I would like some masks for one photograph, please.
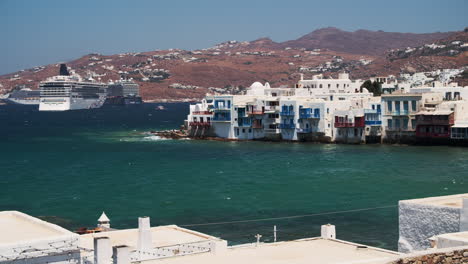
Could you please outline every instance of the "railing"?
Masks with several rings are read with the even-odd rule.
[[[213,109],[213,110],[218,111],[230,111],[231,109],[230,107],[224,106],[215,106]]]
[[[263,115],[264,113],[264,111],[262,110],[251,110],[246,113],[249,115]]]
[[[260,129],[263,128],[263,124],[261,122],[254,120],[254,122],[252,124],[252,128],[256,129]]]
[[[364,113],[367,114],[379,114],[381,113],[381,109],[364,109]]]
[[[319,118],[320,118],[320,114],[318,113],[300,113],[299,117],[303,119]]]
[[[280,114],[282,116],[293,116],[295,115],[294,111],[281,111]]]
[[[392,111],[391,110],[390,115],[397,115],[395,116],[404,115],[409,115],[409,111],[407,110],[401,110],[397,111]]]
[[[265,112],[274,112],[279,111],[279,106],[265,106]]]
[[[264,131],[265,133],[270,134],[279,134],[280,132],[281,131],[277,128],[265,128]]]
[[[194,127],[208,127],[212,124],[209,122],[191,122],[190,121],[189,126]]]
[[[406,128],[401,128],[385,127],[385,130],[391,132],[415,132],[415,130],[414,129]]]
[[[211,250],[211,241],[202,241],[196,242],[183,244],[179,244],[170,246],[158,247],[145,251],[134,250],[130,254],[130,258],[131,262],[143,261],[148,260],[159,259],[171,257],[187,255],[199,253],[210,252]]]
[[[416,131],[416,136],[418,137],[422,137],[439,138],[446,138],[450,137],[450,132],[441,133],[421,132]]]
[[[440,120],[442,119],[422,119],[418,118],[420,119],[416,119],[417,124],[420,125],[441,125],[450,126],[454,124],[454,120],[452,119]]]
[[[294,123],[292,124],[283,124],[285,123],[279,125],[280,129],[295,129],[295,125]]]
[[[238,122],[238,127],[252,127],[252,123],[250,122]]]
[[[365,123],[365,125],[372,125],[370,126],[375,125],[381,125],[382,123],[382,121],[370,120],[366,120]]]
[[[231,118],[230,117],[226,117],[214,116],[212,120],[212,121],[219,122],[231,121]]]
[[[355,126],[354,122],[335,122],[334,125],[336,128],[344,128],[353,127]]]
[[[196,111],[192,112],[192,115],[212,115],[213,113],[209,111]]]
[[[295,131],[297,131],[297,133],[301,133],[304,134],[308,133],[312,133],[312,128],[299,128]]]

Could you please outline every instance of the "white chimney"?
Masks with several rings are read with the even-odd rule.
[[[150,218],[148,217],[139,217],[138,220],[138,228],[139,226],[138,239],[137,250],[142,251],[150,250],[152,247],[152,242],[150,226]]]
[[[335,239],[336,237],[336,233],[335,226],[330,224],[326,224],[328,225],[322,225],[321,228],[321,237],[325,239]]]
[[[94,240],[94,263],[97,264],[109,264],[111,261],[112,253],[112,249],[110,239],[107,237],[95,237]]]
[[[130,264],[130,249],[128,246],[122,245],[120,246],[114,246],[113,249],[113,264]]]

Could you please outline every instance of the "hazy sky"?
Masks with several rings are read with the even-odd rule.
[[[92,52],[110,54],[172,48],[191,49],[205,48],[227,40],[252,40],[262,37],[269,37],[276,41],[283,41],[297,38],[318,28],[332,26],[347,30],[365,29],[401,32],[428,32],[461,30],[468,25],[468,0],[345,0],[341,1],[329,0],[289,0],[285,1],[265,0],[206,1],[156,0],[101,1],[81,0],[72,1],[62,0],[0,0],[0,74],[7,73],[36,66],[70,60]]]

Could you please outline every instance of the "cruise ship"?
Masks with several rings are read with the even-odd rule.
[[[107,98],[104,104],[120,105],[139,104],[143,103],[139,93],[139,85],[130,79],[131,80],[121,80],[114,82],[109,82],[107,90]]]
[[[13,104],[28,105],[39,105],[40,99],[40,91],[36,90],[32,90],[29,88],[23,87],[19,87],[15,89],[4,99],[8,102]]]
[[[76,74],[70,75],[65,64],[62,64],[60,68],[60,75],[51,77],[39,84],[40,92],[40,98],[39,111],[61,111],[83,109],[100,108],[103,104],[106,98],[106,91],[107,85],[97,82],[90,78],[85,80]]]

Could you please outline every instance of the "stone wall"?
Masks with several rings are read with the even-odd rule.
[[[388,263],[386,264],[464,264],[468,263],[468,248],[464,247],[466,248],[461,248],[453,249],[446,251],[437,251],[431,250],[426,252],[419,255],[409,255]]]
[[[459,231],[460,208],[448,207],[443,207],[400,201],[399,206],[399,232],[398,251],[406,253],[420,250],[424,250],[431,247],[429,238],[436,235],[457,232]]]

